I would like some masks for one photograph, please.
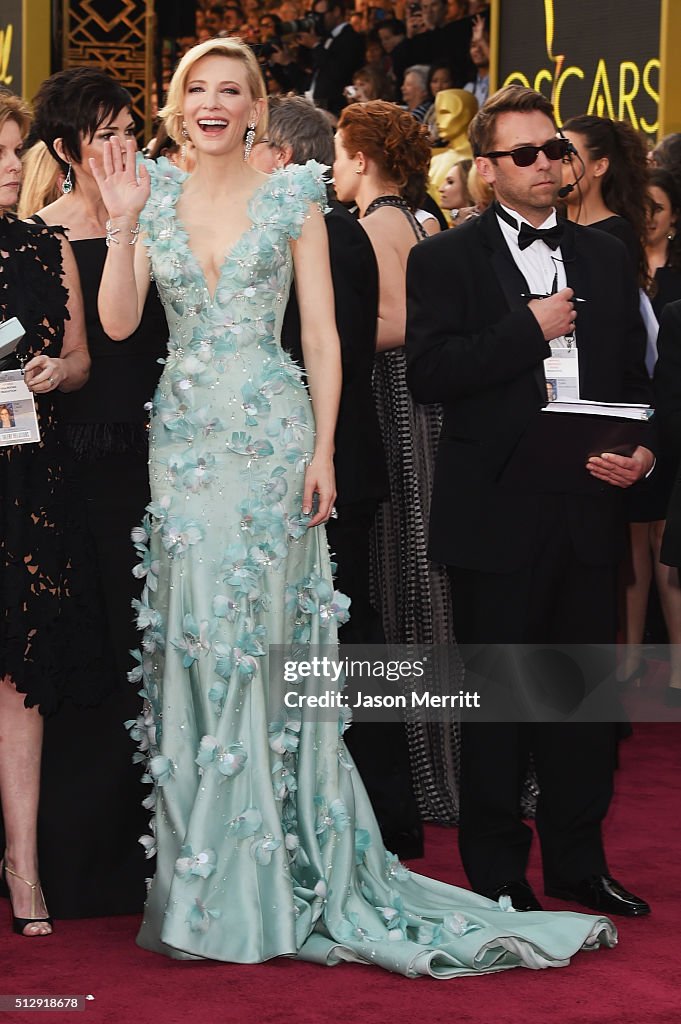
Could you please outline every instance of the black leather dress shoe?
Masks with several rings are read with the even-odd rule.
[[[651,908],[645,901],[626,890],[618,881],[607,875],[595,875],[572,885],[545,885],[545,895],[576,902],[605,914],[633,917],[643,916],[650,913]]]
[[[534,894],[529,884],[525,880],[506,883],[493,890],[484,892],[483,895],[497,902],[501,896],[509,896],[514,910],[521,912],[538,911],[542,910],[541,905]]]

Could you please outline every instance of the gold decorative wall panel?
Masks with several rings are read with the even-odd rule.
[[[144,125],[144,136],[149,138],[151,126],[151,94],[153,78],[153,52],[154,0],[64,0],[63,13],[63,64],[65,68],[76,66],[94,66],[116,78],[132,94],[133,112],[140,125]]]

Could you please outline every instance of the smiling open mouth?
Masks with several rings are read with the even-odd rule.
[[[202,132],[210,134],[217,134],[228,126],[228,122],[222,119],[208,118],[206,119],[200,119],[197,123]]]

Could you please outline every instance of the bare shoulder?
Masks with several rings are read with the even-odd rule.
[[[65,216],[67,211],[62,196],[52,203],[38,211],[33,215],[41,220],[33,220],[32,217],[27,218],[28,223],[37,223],[44,222],[47,226],[52,227],[62,226],[65,221]]]
[[[385,249],[392,249],[405,255],[415,243],[416,239],[413,228],[403,211],[397,208],[387,206],[377,209],[367,217],[361,219],[360,223],[375,246]]]

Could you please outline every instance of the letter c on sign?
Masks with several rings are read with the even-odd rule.
[[[556,121],[559,126],[564,122],[560,112],[560,107],[562,91],[565,82],[568,77],[577,77],[583,80],[585,78],[585,74],[583,70],[576,66],[570,66],[560,75],[556,84],[554,96],[553,98]]]

